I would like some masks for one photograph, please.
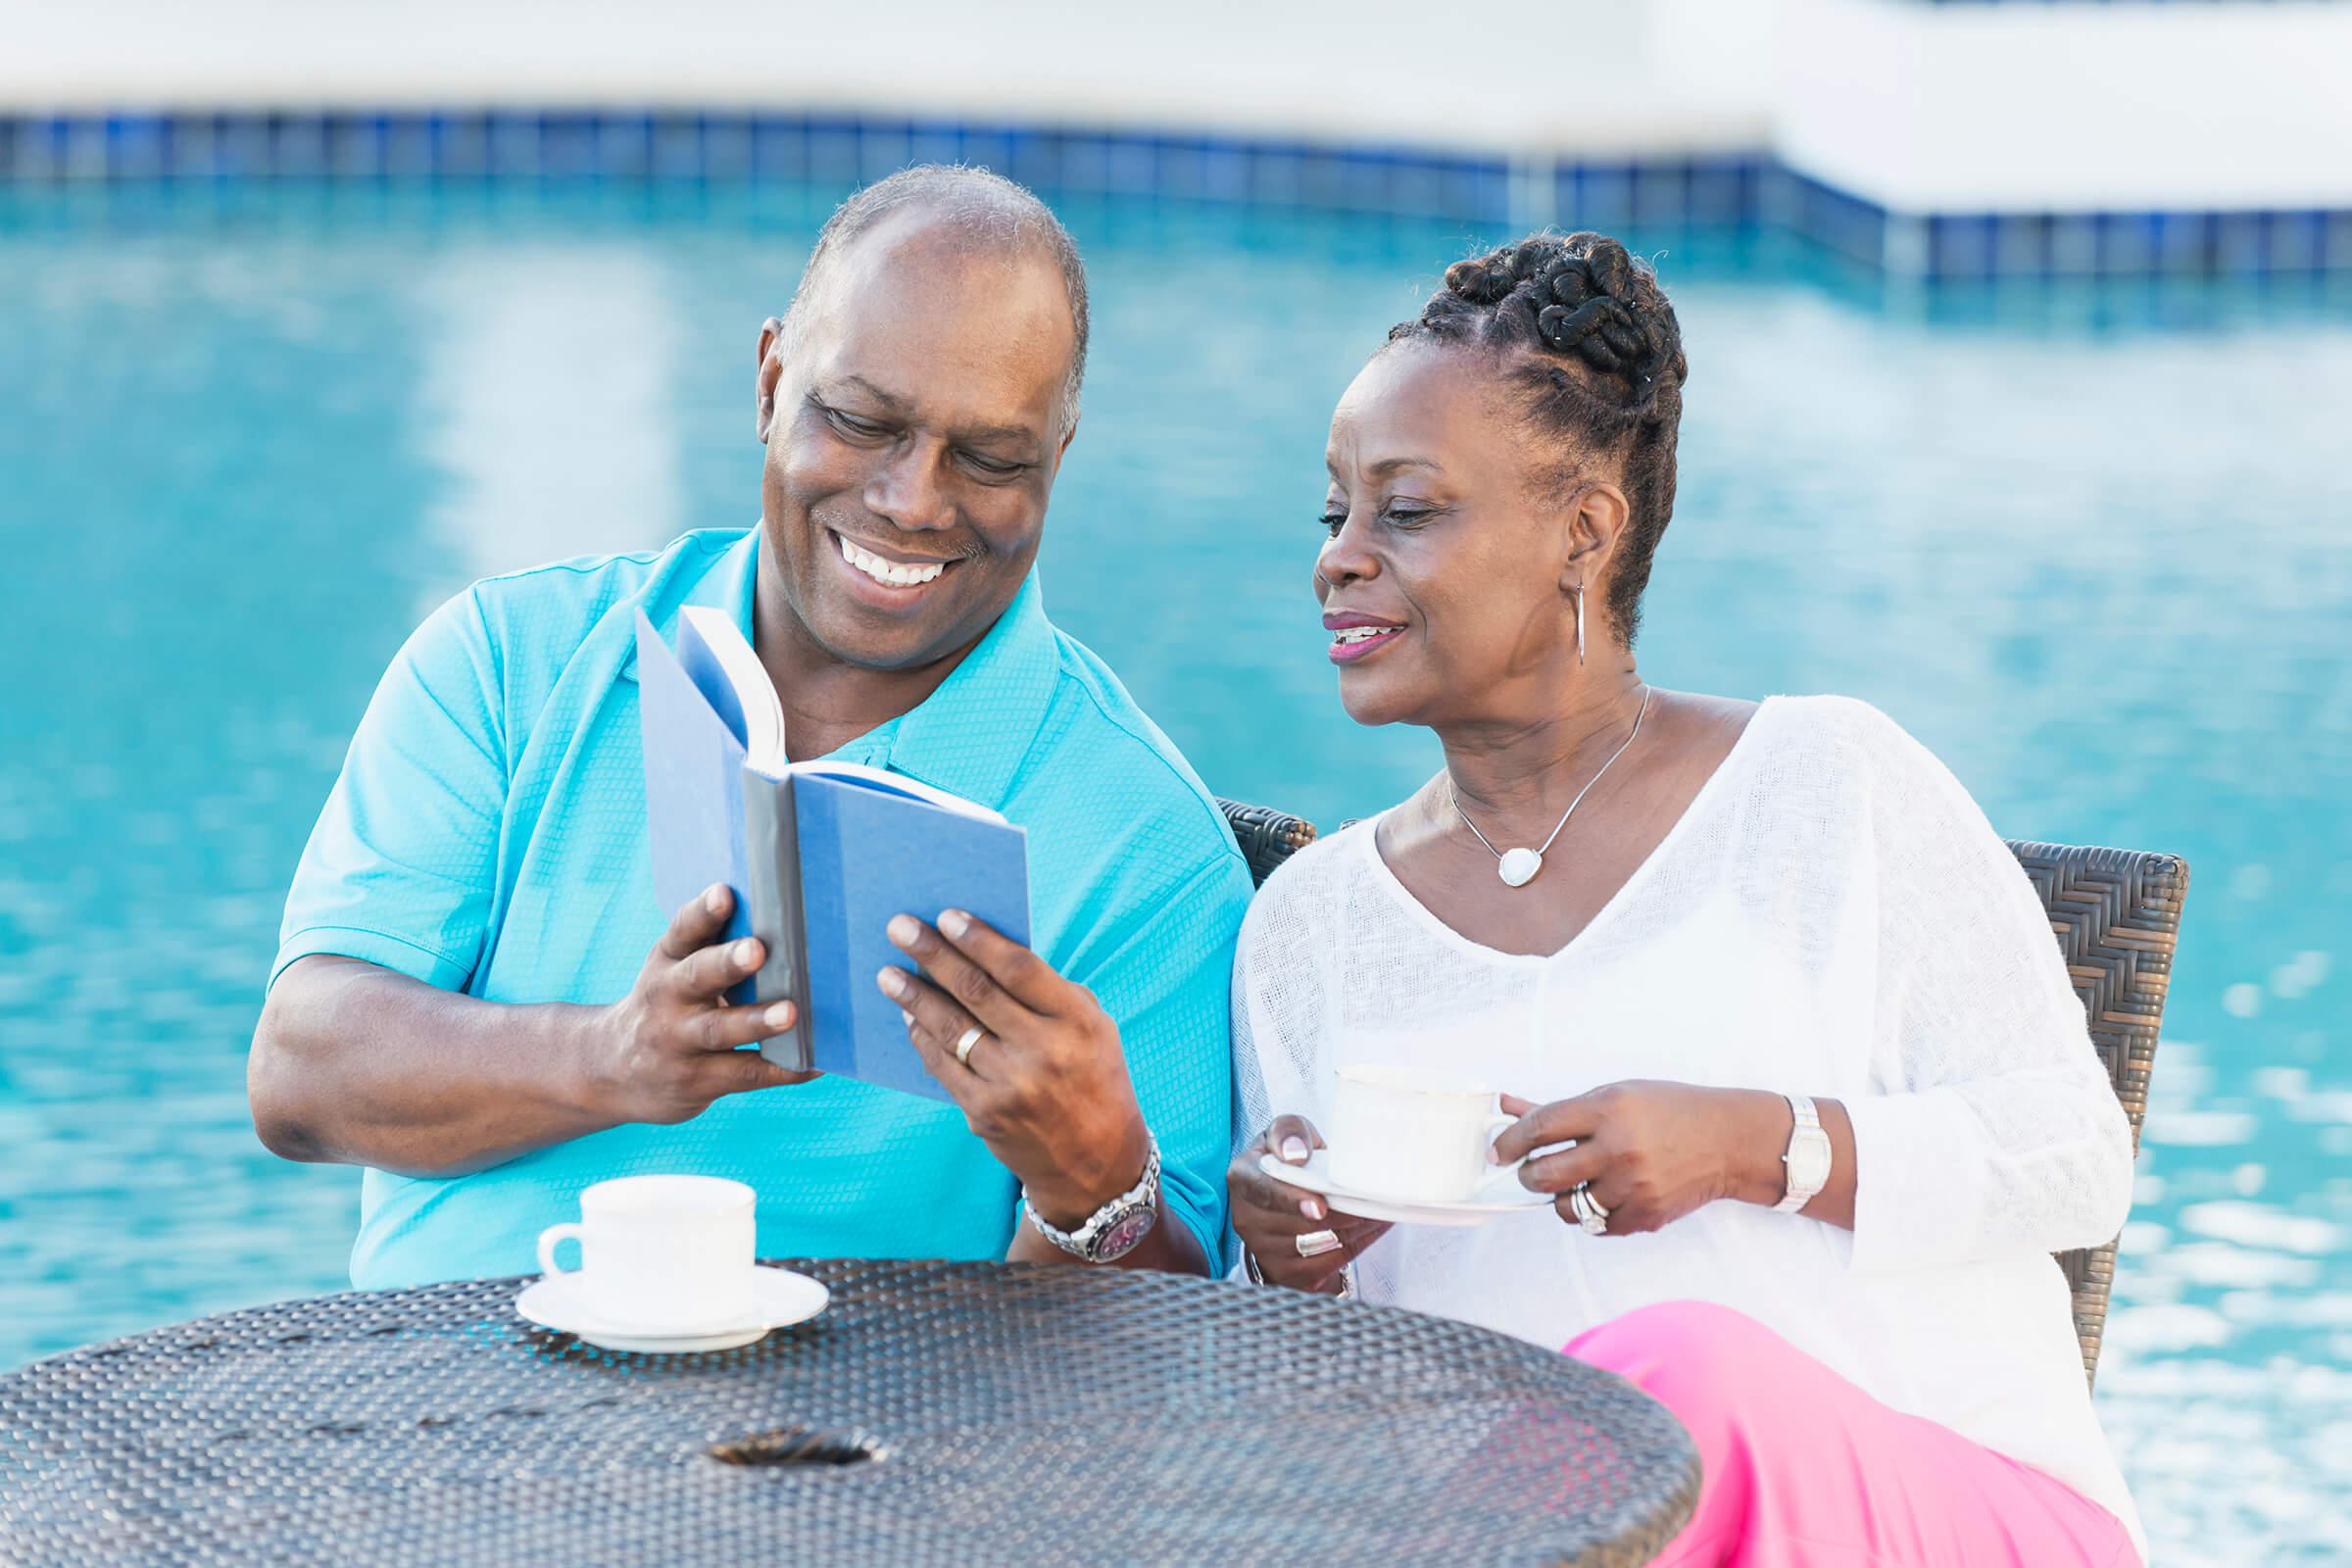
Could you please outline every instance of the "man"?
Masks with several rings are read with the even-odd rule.
[[[1104,666],[1047,621],[1032,571],[1052,484],[1075,430],[1088,329],[1084,273],[1067,232],[1030,193],[984,172],[910,170],[852,197],[823,229],[787,315],[760,332],[756,431],[766,448],[759,527],[690,533],[660,552],[564,563],[480,582],[427,618],[383,678],[297,872],[248,1077],[257,1132],[282,1156],[367,1165],[352,1274],[362,1288],[530,1271],[538,1231],[573,1213],[579,1189],[607,1176],[654,1170],[731,1176],[757,1188],[762,1255],[1016,1256],[1203,1271],[1217,1251],[1228,1147],[1229,960],[1250,880],[1209,794]],[[953,1106],[834,1077],[796,1078],[740,1048],[780,1030],[792,1014],[724,1005],[723,992],[761,961],[757,940],[714,946],[730,907],[724,887],[662,918],[650,890],[632,630],[640,607],[667,637],[689,603],[736,613],[784,702],[789,754],[886,765],[998,808],[1029,830],[1035,954],[952,911],[910,910],[890,929],[927,977],[890,990]]]

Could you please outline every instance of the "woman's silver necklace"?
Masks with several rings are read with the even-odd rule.
[[[1533,880],[1543,867],[1543,859],[1581,802],[1638,737],[1651,690],[1644,685],[1642,698],[1631,733],[1574,798],[1552,831],[1538,850],[1518,846],[1506,852],[1496,850],[1461,807],[1449,770],[1447,776],[1449,801],[1464,823],[1498,861],[1498,876],[1507,887],[1518,888]]]

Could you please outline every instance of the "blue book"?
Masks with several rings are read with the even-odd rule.
[[[732,888],[736,903],[724,940],[755,935],[766,945],[766,961],[727,997],[737,1004],[792,999],[800,1005],[795,1028],[760,1045],[766,1058],[792,1070],[816,1070],[943,1100],[948,1098],[908,1039],[898,1005],[879,990],[874,977],[883,966],[916,967],[884,934],[887,921],[902,911],[932,921],[946,907],[961,908],[1023,945],[1031,941],[1024,830],[994,810],[906,776],[854,763],[786,760],[781,703],[750,644],[725,612],[692,606],[681,612],[676,650],[666,646],[641,610],[637,615],[639,687],[653,881],[664,920],[714,881]]]

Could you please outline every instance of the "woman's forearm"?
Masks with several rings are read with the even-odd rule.
[[[2120,1103],[2085,1046],[2082,1065],[2008,1073],[1856,1099],[1849,1108],[1857,1167],[1869,1166],[1867,1193],[1857,1205],[1857,1258],[1879,1269],[1962,1261],[2022,1250],[2052,1252],[2111,1240],[2129,1211],[2132,1180],[2131,1132]]]

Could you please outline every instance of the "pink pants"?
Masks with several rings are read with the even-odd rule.
[[[2140,1560],[2120,1521],[2065,1485],[1925,1419],[1891,1410],[1752,1319],[1718,1304],[1682,1300],[1636,1310],[1578,1337],[1565,1352],[1630,1380],[1673,1410],[1694,1439],[1704,1470],[1699,1499],[1691,1521],[1653,1561],[1678,1568],[2136,1568]]]

